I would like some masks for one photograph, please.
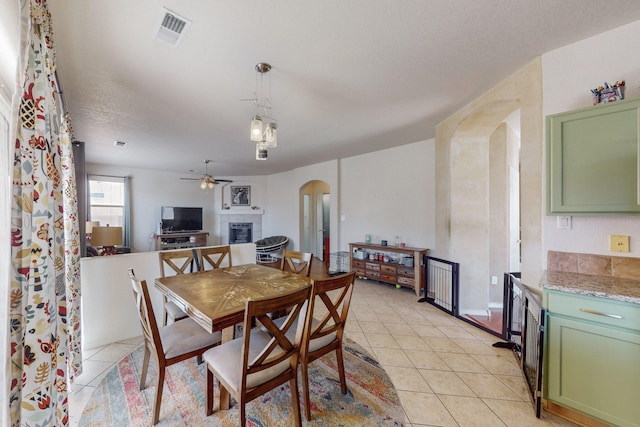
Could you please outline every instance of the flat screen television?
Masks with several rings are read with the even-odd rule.
[[[163,206],[161,209],[161,220],[163,233],[180,232],[193,232],[202,230],[203,216],[202,207],[175,207]]]

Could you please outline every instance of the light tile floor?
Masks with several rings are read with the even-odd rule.
[[[457,319],[426,303],[417,303],[418,298],[411,290],[401,289],[371,281],[357,280],[346,329],[347,335],[361,345],[382,364],[394,383],[406,415],[406,427],[429,426],[508,426],[513,427],[536,426],[573,426],[577,425],[546,413],[539,420],[535,417],[523,379],[511,350],[491,347],[498,338]],[[140,337],[84,352],[84,374],[75,380],[70,393],[70,426],[77,426],[84,406],[97,385],[115,363],[138,346],[143,341]]]

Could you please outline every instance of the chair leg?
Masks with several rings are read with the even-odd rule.
[[[219,382],[219,397],[220,401],[219,406],[219,410],[228,410],[230,406],[230,395],[227,389]]]
[[[207,371],[206,382],[206,416],[212,415],[214,408],[214,376],[210,369],[209,369],[207,364],[206,371]]]
[[[301,427],[301,417],[299,403],[299,395],[297,381],[297,371],[290,381],[290,386],[292,399],[293,411],[295,422],[296,427]]]
[[[158,371],[158,379],[157,388],[154,405],[154,411],[152,423],[154,425],[158,424],[159,417],[162,398],[163,387],[165,374],[165,366],[159,366]]]
[[[308,370],[308,366],[306,362],[302,361],[301,360],[300,365],[302,379],[303,397],[303,401],[305,412],[305,414],[307,421],[311,421],[310,398],[309,387]]]
[[[240,421],[239,425],[242,427],[246,427],[246,403],[242,397],[239,403],[239,415]]]
[[[149,348],[145,345],[145,349],[141,374],[139,389],[142,390],[145,388],[146,384],[146,379],[149,363],[150,356],[150,352]]]
[[[162,322],[162,326],[166,326],[168,321],[168,313],[166,309],[167,297],[163,295],[163,307]]]
[[[340,345],[336,350],[336,356],[340,381],[341,389],[342,394],[346,394],[347,390],[345,374],[343,357],[342,346]]]

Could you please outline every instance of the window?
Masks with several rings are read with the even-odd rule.
[[[124,246],[129,246],[130,237],[129,222],[128,177],[122,177],[89,175],[89,216],[90,221],[99,221],[101,226],[119,226],[123,227],[124,241]]]
[[[99,221],[101,226],[123,226],[124,222],[125,199],[124,196],[124,178],[119,177],[91,176],[89,178],[90,206],[90,215],[91,221]]]

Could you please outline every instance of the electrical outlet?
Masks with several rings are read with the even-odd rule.
[[[610,235],[609,238],[610,247],[610,251],[615,252],[629,252],[630,250],[629,240],[629,236],[623,235]]]
[[[498,283],[498,277],[496,276],[491,276],[491,284],[493,285],[497,285]]]

